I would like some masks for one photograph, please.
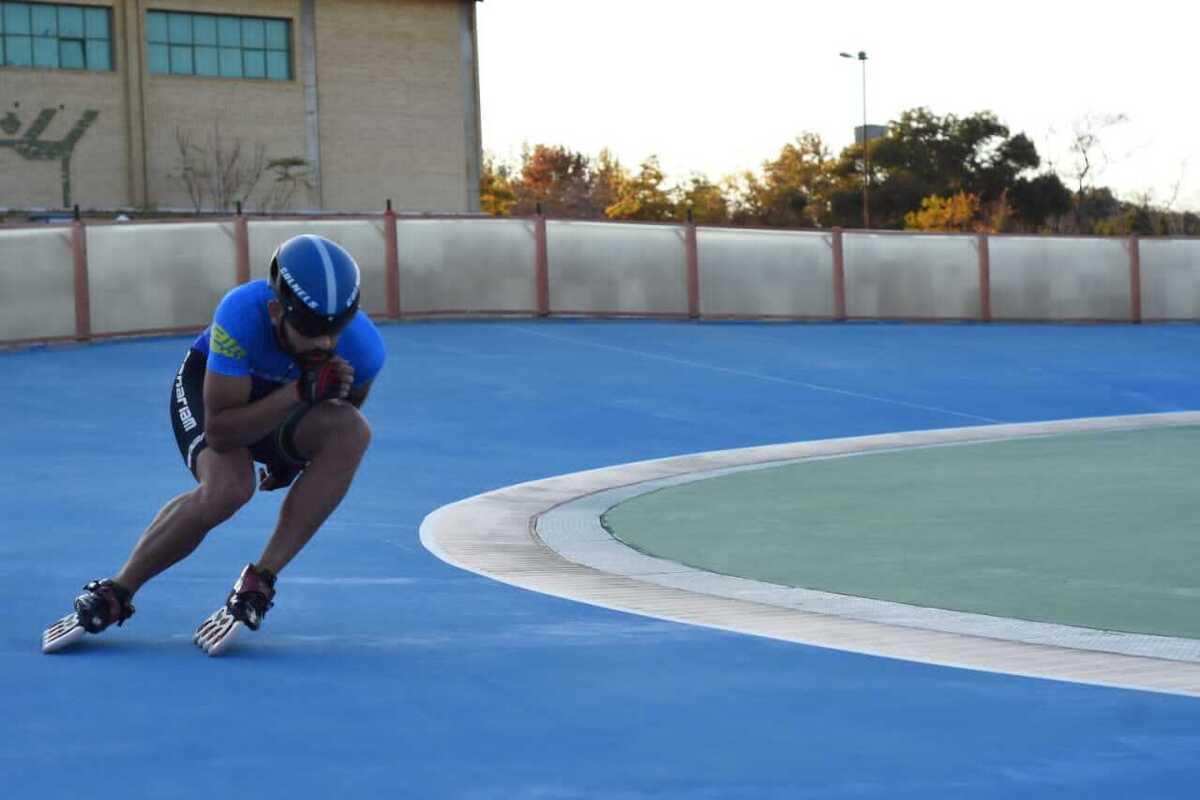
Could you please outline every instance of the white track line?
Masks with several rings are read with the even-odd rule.
[[[514,326],[510,329],[529,335],[565,343],[607,350],[685,366],[719,372],[762,381],[795,386],[807,389],[923,411],[933,412],[986,423],[999,423],[1003,421],[992,418],[933,406],[915,403],[833,387],[726,367],[612,345],[585,341],[549,334],[543,331]]]
[[[566,503],[613,489],[716,470],[902,448],[971,443],[1076,432],[1124,430],[1200,423],[1200,412],[1170,413],[946,429],[786,444],[668,458],[565,475],[504,488],[445,506],[427,516],[420,527],[421,542],[435,555],[453,565],[527,589],[646,616],[880,656],[996,672],[1187,695],[1200,696],[1200,663],[1090,650],[993,638],[1004,626],[990,626],[988,636],[914,627],[910,617],[901,625],[853,617],[853,609],[843,608],[836,615],[769,603],[770,593],[742,592],[738,598],[710,594],[715,575],[658,559],[650,570],[643,562],[622,575],[574,561],[581,554],[557,552],[537,534],[540,519]],[[583,524],[564,538],[561,523],[550,538],[558,543],[596,540],[595,529]],[[608,552],[609,569],[623,560]]]

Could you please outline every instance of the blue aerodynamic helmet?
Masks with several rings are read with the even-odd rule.
[[[352,320],[358,310],[360,297],[360,270],[355,261],[346,250],[334,242],[321,236],[307,234],[294,237],[281,244],[273,254],[270,267],[270,284],[284,311],[284,317],[302,336],[311,337],[337,334]]]

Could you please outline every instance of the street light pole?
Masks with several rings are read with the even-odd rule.
[[[866,79],[866,62],[868,57],[865,51],[858,51],[856,56],[846,52],[839,53],[841,57],[860,60],[862,67],[862,98],[863,116],[862,139],[864,169],[863,188],[863,224],[865,229],[870,229],[869,194],[871,176],[869,158],[869,138],[867,124]]]

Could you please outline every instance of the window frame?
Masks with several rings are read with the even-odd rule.
[[[117,69],[117,53],[114,44],[114,5],[84,5],[76,3],[44,2],[36,0],[0,0],[0,69],[57,70],[73,72],[114,73]],[[19,47],[25,56],[16,63],[9,63],[13,47]],[[98,35],[92,30],[102,13],[103,29]],[[24,21],[17,23],[20,13],[24,11]],[[9,30],[14,23],[19,27]]]
[[[189,77],[265,81],[276,83],[294,83],[297,79],[295,66],[293,18],[187,11],[152,8],[145,11],[145,43],[147,50],[147,72],[154,77]],[[272,47],[282,33],[284,48]],[[247,29],[259,35],[247,42]],[[280,55],[287,70],[280,75]]]

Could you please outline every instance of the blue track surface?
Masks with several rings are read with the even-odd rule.
[[[1200,781],[1200,700],[962,671],[810,648],[628,616],[522,591],[453,569],[421,549],[416,530],[424,514],[445,503],[516,482],[639,459],[767,443],[923,428],[1200,408],[1200,328],[1190,326],[794,325],[525,321],[496,323],[413,323],[384,327],[391,358],[366,408],[376,430],[372,448],[347,501],[281,578],[278,602],[261,633],[246,636],[226,658],[207,659],[189,643],[192,629],[220,602],[243,564],[257,557],[281,498],[261,495],[189,559],[142,590],[136,618],[68,653],[43,657],[37,644],[42,627],[63,614],[83,581],[114,572],[161,503],[193,485],[175,450],[167,417],[168,387],[189,340],[184,337],[0,354],[9,381],[0,399],[0,572],[10,608],[0,619],[0,785],[8,798],[214,798],[251,793],[269,797],[324,798],[360,791],[367,797],[562,798],[1014,798],[1192,798]]]

